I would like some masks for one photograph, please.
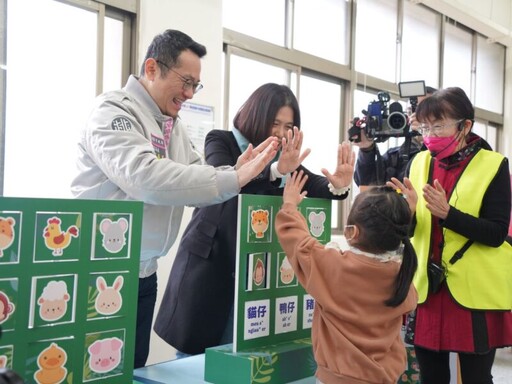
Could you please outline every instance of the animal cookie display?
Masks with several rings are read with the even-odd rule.
[[[14,240],[14,233],[15,219],[11,217],[3,218],[5,217],[0,217],[0,258],[4,256],[3,251],[11,246]]]
[[[260,239],[264,237],[264,234],[267,230],[269,226],[269,211],[260,209],[251,212],[251,227],[255,234],[256,234],[256,238]]]
[[[115,369],[121,363],[121,352],[123,345],[123,341],[116,337],[94,341],[95,342],[89,346],[88,351],[90,356],[89,361],[89,366],[91,370],[97,373],[106,373]]]
[[[125,235],[128,229],[128,222],[125,218],[121,218],[114,222],[109,219],[105,219],[101,221],[100,226],[100,231],[103,236],[103,246],[108,252],[112,253],[116,253],[120,251],[125,246],[126,242]]]
[[[68,293],[66,283],[63,281],[55,281],[51,280],[45,287],[37,302],[40,307],[39,312],[41,319],[48,321],[55,321],[61,319],[65,314],[67,310],[67,303],[71,297]]]
[[[60,384],[65,380],[67,373],[67,369],[65,366],[67,359],[67,354],[65,350],[60,347],[55,343],[50,343],[52,344],[41,352],[38,357],[37,362],[39,369],[34,374],[35,381],[39,384]]]
[[[47,225],[44,229],[44,238],[46,247],[51,250],[53,256],[63,256],[63,250],[69,246],[73,237],[78,237],[79,232],[78,227],[73,225],[69,227],[66,231],[61,231],[61,220],[57,217],[53,217],[47,220]]]
[[[116,313],[121,309],[122,305],[122,296],[120,292],[124,282],[123,276],[117,276],[112,286],[110,288],[107,284],[105,280],[101,275],[96,280],[96,286],[99,292],[96,298],[95,303],[95,308],[98,313],[102,315],[112,315]]]

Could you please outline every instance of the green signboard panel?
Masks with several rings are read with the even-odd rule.
[[[57,199],[0,198],[0,326],[3,332],[0,338],[0,367],[14,370],[28,383],[48,384],[97,382],[111,384],[132,382],[136,313],[136,304],[143,206],[141,202]]]
[[[233,352],[310,337],[311,326],[315,300],[309,296],[298,282],[285,254],[280,247],[274,228],[275,218],[282,204],[282,196],[247,195],[239,195],[239,215],[236,277],[234,335]],[[311,234],[324,244],[330,240],[331,230],[331,200],[305,198],[299,208],[308,223]]]
[[[275,218],[282,204],[282,196],[240,195],[238,207],[237,260],[235,282],[234,331],[233,345],[220,346],[207,349],[205,359],[205,381],[221,384],[257,383],[280,384],[300,379],[314,375],[316,368],[311,346],[311,329],[315,302],[299,283],[289,262],[279,243],[275,231]],[[311,234],[323,244],[329,243],[331,235],[331,201],[306,197],[298,208],[305,218]]]

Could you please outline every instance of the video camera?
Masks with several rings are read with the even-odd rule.
[[[348,131],[350,142],[361,142],[361,130],[363,130],[368,138],[372,139],[376,142],[383,142],[392,137],[411,137],[419,135],[416,131],[410,130],[409,119],[408,115],[403,112],[402,105],[398,102],[393,102],[388,106],[390,99],[389,93],[381,91],[377,95],[378,100],[370,102],[367,110],[362,110],[363,118],[356,117],[353,119],[351,128]],[[401,99],[408,97],[411,107],[411,114],[415,111],[418,100],[418,96],[424,96],[426,93],[424,81],[412,81],[410,82],[401,82],[398,84]]]

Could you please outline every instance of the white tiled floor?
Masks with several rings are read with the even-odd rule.
[[[512,348],[504,348],[502,349],[498,349],[497,351],[492,373],[493,373],[493,378],[494,384],[512,384]]]

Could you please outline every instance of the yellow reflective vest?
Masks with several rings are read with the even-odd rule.
[[[446,282],[453,298],[464,307],[472,309],[499,310],[508,310],[512,308],[512,246],[506,242],[495,248],[474,241],[459,260],[451,264],[450,259],[464,246],[468,239],[461,235],[445,228],[444,233],[444,247],[442,251],[442,262],[446,269]],[[413,160],[409,177],[418,194],[418,202],[416,208],[416,227],[411,241],[418,255],[418,269],[413,281],[418,293],[418,300],[420,304],[426,301],[428,293],[427,265],[431,251],[432,216],[426,207],[426,203],[421,192],[422,188],[428,182],[432,157],[428,151],[421,151]],[[490,184],[496,175],[504,157],[496,152],[481,149],[475,155],[461,175],[449,200],[450,205],[465,213],[479,218],[483,198]]]

